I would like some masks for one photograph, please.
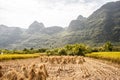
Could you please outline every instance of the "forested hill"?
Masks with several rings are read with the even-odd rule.
[[[59,26],[57,26],[45,27],[43,23],[39,23],[38,21],[34,21],[29,27],[28,29],[24,29],[16,27],[9,27],[5,25],[0,25],[0,48],[26,48],[36,47],[42,48],[57,47],[62,46],[66,44],[80,43],[93,44],[103,43],[107,41],[111,41],[111,42],[119,45],[120,43],[120,1],[116,1],[118,2],[110,2],[104,5],[100,8],[87,18],[86,18],[81,15],[79,15],[77,19],[71,21],[67,28],[63,28]]]

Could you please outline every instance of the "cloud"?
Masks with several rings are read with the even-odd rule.
[[[82,2],[80,1],[85,1],[83,0],[36,0],[39,2],[43,1],[49,3],[55,4],[56,3],[68,3],[68,4]]]
[[[86,17],[87,17],[94,12],[92,11],[94,11],[107,2],[112,1],[117,1],[115,0],[0,0],[0,24],[3,24],[11,26],[18,26],[26,28],[35,20],[39,21],[40,22],[45,22],[43,23],[47,26],[52,26],[56,25],[65,27],[66,25],[67,27],[71,20],[76,19],[76,18],[78,15],[82,15]]]

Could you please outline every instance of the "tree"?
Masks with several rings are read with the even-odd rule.
[[[26,48],[24,48],[23,50],[24,51],[22,52],[26,54],[31,52]]]
[[[113,47],[113,46],[111,42],[107,42],[103,45],[104,51],[112,51]]]
[[[30,48],[30,50],[34,50],[34,48]]]
[[[67,55],[67,53],[65,49],[63,48],[62,48],[58,50],[58,54],[61,55]]]
[[[84,56],[86,50],[86,46],[82,44],[75,44],[72,50],[75,56],[76,55],[80,55]]]

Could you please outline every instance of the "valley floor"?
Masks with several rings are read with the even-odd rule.
[[[105,63],[99,60],[94,59],[90,58],[85,58],[85,62],[84,62],[80,64],[62,64],[64,65],[58,64],[53,64],[45,63],[45,66],[47,70],[49,77],[48,76],[47,80],[120,80],[120,67],[116,67],[110,64]],[[9,68],[16,68],[14,69],[19,70],[22,65],[24,65],[28,66],[33,63],[36,64],[41,64],[40,62],[40,58],[35,58],[33,59],[28,59],[16,60],[12,60],[8,61],[0,62],[0,64],[3,68],[4,72],[7,71],[8,71]],[[119,64],[118,66],[120,66]]]

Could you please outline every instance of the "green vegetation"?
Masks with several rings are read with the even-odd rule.
[[[12,50],[4,49],[0,49],[0,53],[9,54],[29,54],[38,53],[42,53],[46,52],[47,49],[43,48],[39,49],[30,48],[30,49],[25,48],[22,50],[18,50],[14,49]]]
[[[113,58],[114,57],[112,53],[109,53],[114,50],[115,50],[115,48],[112,44],[111,42],[106,42],[106,43],[99,47],[89,47],[88,45],[82,44],[69,44],[65,46],[59,48],[47,49],[43,48],[39,49],[30,48],[30,49],[25,48],[22,50],[15,50],[17,49],[12,50],[4,49],[0,49],[0,55],[1,53],[0,58],[0,60],[13,59],[20,59],[27,58],[38,57],[39,55],[37,54],[32,54],[35,53],[40,53],[40,55],[46,55],[47,54],[48,56],[53,55],[61,55],[59,56],[64,55],[68,55],[77,56],[75,55],[80,56],[85,56],[99,58],[105,59],[109,60],[113,60],[113,62],[116,61],[114,62],[120,61],[120,59],[118,55]],[[98,53],[96,55],[96,52],[98,52],[103,53],[99,55]],[[94,51],[95,53],[95,54],[93,53]],[[109,54],[106,53],[108,52]],[[90,54],[87,53],[92,53]],[[104,56],[105,54],[105,58]],[[112,55],[112,59],[111,58]]]
[[[109,51],[107,52],[112,51],[113,51],[113,47],[112,43],[108,41],[109,42],[104,43],[102,46],[98,47],[94,47],[92,48],[92,52],[102,52]],[[115,50],[115,49],[114,48],[114,50]]]
[[[47,51],[47,54],[50,55],[79,55],[84,56],[85,53],[91,52],[91,49],[89,48],[90,47],[84,44],[73,44],[69,45],[71,44],[67,45],[61,48],[57,48],[50,50]]]
[[[0,25],[0,48],[7,48],[11,49],[15,48],[19,49],[23,49],[24,47],[29,48],[33,47],[38,48],[51,48],[60,47],[67,44],[83,43],[91,45],[96,45],[98,46],[103,43],[109,40],[110,41],[115,45],[115,44],[120,45],[120,4],[119,6],[120,2],[119,0],[115,2],[108,3],[104,5],[100,8],[94,12],[87,18],[84,17],[80,15],[77,19],[71,21],[69,25],[64,28],[57,26],[45,27],[43,23],[38,23],[40,22],[35,21],[30,25],[28,29],[24,29],[16,27],[11,27],[4,25]]]
[[[0,55],[0,60],[7,60],[20,59],[32,58],[39,57],[41,55],[39,54],[2,54],[4,55]]]
[[[120,63],[120,52],[92,52],[94,53],[86,54],[85,55],[85,56],[94,58],[107,60],[110,61],[117,63]]]
[[[107,42],[103,45],[103,49],[106,51],[112,51],[113,47],[113,46],[111,42]]]
[[[78,55],[83,56],[87,53],[96,52],[108,52],[113,51],[113,47],[112,43],[108,41],[109,42],[104,43],[102,46],[98,47],[89,47],[88,45],[82,44],[70,44],[65,46],[61,48],[56,48],[49,50],[45,51],[47,52],[47,55]]]

